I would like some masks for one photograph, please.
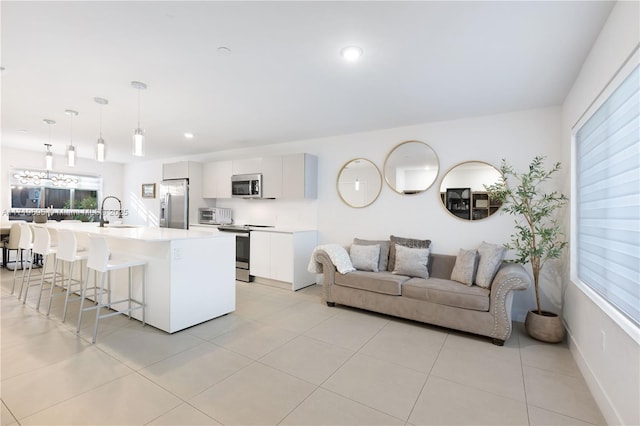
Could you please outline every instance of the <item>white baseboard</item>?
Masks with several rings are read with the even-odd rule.
[[[584,356],[582,350],[567,327],[568,342],[571,353],[591,393],[608,425],[622,425],[623,422],[603,387]]]

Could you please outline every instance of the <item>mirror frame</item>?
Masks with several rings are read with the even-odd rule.
[[[440,165],[439,158],[435,150],[428,144],[424,142],[416,140],[408,140],[395,145],[387,155],[384,163],[383,168],[384,180],[389,188],[390,188],[396,193],[402,195],[414,195],[421,194],[429,190],[437,180],[440,170]],[[390,182],[387,175],[387,165],[391,157],[398,149],[407,144],[419,144],[423,145],[430,150],[433,154],[435,158],[436,162],[436,172],[434,177],[432,181],[422,190],[411,192],[410,193],[398,191]]]
[[[437,195],[439,203],[447,214],[448,215],[462,221],[467,222],[476,222],[485,220],[490,218],[496,214],[500,210],[501,206],[500,206],[492,212],[490,210],[488,216],[482,218],[476,219],[472,219],[473,211],[473,207],[474,206],[470,205],[470,219],[461,218],[457,216],[447,209],[446,202],[441,195],[443,194],[442,187],[443,183],[448,174],[456,168],[462,165],[469,163],[476,163],[483,164],[490,167],[498,172],[499,175],[502,175],[499,169],[495,166],[487,162],[478,160],[468,160],[455,164],[448,169],[442,176],[439,183]],[[471,189],[471,194],[473,194],[473,189]],[[445,192],[445,198],[446,196],[446,190]]]
[[[354,208],[364,208],[369,206],[373,204],[379,197],[381,193],[383,185],[383,178],[382,174],[376,164],[370,160],[365,158],[357,157],[345,162],[339,171],[336,180],[336,190],[341,200],[348,206]],[[370,202],[364,205],[360,206],[354,205],[346,200],[340,190],[340,178],[345,169],[352,163],[356,161],[364,161],[372,165],[375,169],[379,178],[379,186],[376,194]]]

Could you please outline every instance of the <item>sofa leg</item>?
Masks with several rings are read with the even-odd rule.
[[[493,337],[492,342],[493,344],[499,346],[503,346],[505,342],[505,341],[500,339],[494,338]]]
[[[328,307],[335,307],[335,302],[333,302],[327,301],[326,303]]]

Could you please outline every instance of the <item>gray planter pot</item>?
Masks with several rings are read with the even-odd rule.
[[[527,312],[525,323],[525,328],[529,336],[537,340],[549,343],[555,343],[562,342],[565,337],[565,329],[560,317],[556,314],[542,310],[541,316],[536,310]]]

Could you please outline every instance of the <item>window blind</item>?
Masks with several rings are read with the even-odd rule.
[[[636,324],[640,326],[640,72],[637,66],[621,84],[584,124],[576,134],[576,191],[577,277]]]

